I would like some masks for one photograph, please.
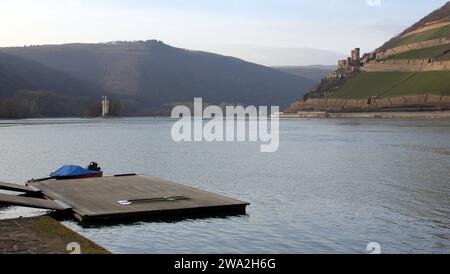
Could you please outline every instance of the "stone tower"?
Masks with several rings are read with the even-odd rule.
[[[102,99],[102,117],[108,117],[110,113],[110,102],[108,97],[107,96],[103,96]]]
[[[352,50],[351,55],[351,57],[353,61],[358,61],[359,63],[360,59],[360,48],[354,48],[356,49]]]

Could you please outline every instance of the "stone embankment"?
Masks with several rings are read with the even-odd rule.
[[[394,60],[375,62],[369,62],[364,64],[361,71],[368,72],[410,72],[433,71],[450,71],[450,61],[435,61],[427,59],[418,59],[416,60]]]
[[[288,118],[335,118],[339,119],[348,118],[371,119],[450,119],[450,111],[432,111],[410,112],[346,112],[341,113],[325,112],[312,112],[302,111],[304,112],[299,112],[294,115],[290,114]],[[279,118],[285,118],[285,115],[280,115]]]
[[[326,98],[318,99],[316,98],[308,100],[304,102],[296,102],[291,105],[289,109],[289,113],[295,113],[299,111],[326,111],[330,112],[361,111],[375,111],[383,109],[404,108],[431,108],[441,110],[450,110],[450,96],[426,95],[418,95],[416,96],[404,96],[389,98],[374,98],[358,100],[346,99],[336,99]]]
[[[430,22],[428,23],[424,26],[418,29],[407,33],[401,36],[400,38],[404,38],[420,33],[433,29],[443,27],[449,25],[450,25],[450,21],[433,21],[435,22]]]
[[[419,42],[392,48],[386,50],[378,53],[377,59],[382,59],[387,57],[414,50],[418,50],[442,45],[450,44],[450,37],[444,37],[436,39]]]

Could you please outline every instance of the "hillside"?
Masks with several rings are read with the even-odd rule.
[[[414,50],[409,51],[390,56],[388,59],[402,60],[423,59],[429,58],[433,58],[436,60],[441,61],[450,60],[450,49],[448,44],[444,44],[446,45],[440,45],[432,47]]]
[[[392,48],[394,44],[398,42],[398,40],[400,40],[402,36],[406,34],[417,30],[433,22],[442,21],[440,20],[445,21],[450,19],[450,2],[448,2],[440,8],[434,11],[417,22],[411,26],[395,37],[390,40],[380,47],[380,49],[385,49]]]
[[[352,50],[352,56],[347,59],[338,62],[338,69],[325,77],[320,84],[308,93],[299,101],[292,104],[288,111],[292,112],[308,109],[337,111],[341,110],[352,111],[384,108],[403,108],[402,102],[416,108],[431,107],[438,109],[445,109],[450,108],[449,100],[450,92],[450,1],[443,6],[387,42],[377,50],[360,56],[359,49]],[[386,99],[386,104],[377,104],[375,102]],[[354,105],[355,100],[363,100]]]
[[[76,78],[33,61],[16,56],[0,53],[0,117],[12,118],[19,117],[48,116],[58,115],[61,116],[78,116],[87,115],[89,102],[104,93],[99,86]]]
[[[8,54],[0,53],[0,96],[9,95],[16,90],[23,89],[57,90],[64,95],[91,96],[97,96],[103,93],[99,89],[100,87],[86,81],[80,81],[80,79],[57,70],[28,59]]]
[[[342,99],[366,99],[374,96],[382,98],[385,97],[392,97],[418,95],[423,94],[423,87],[427,86],[427,94],[434,95],[450,96],[450,88],[449,73],[444,71],[438,71],[434,72],[421,72],[417,73],[411,72],[375,72],[361,73],[342,87],[339,91],[329,96],[329,98]]]
[[[77,44],[38,46],[14,48],[0,48],[1,52],[27,59],[67,75],[96,85],[105,93],[111,93],[122,101],[124,115],[142,115],[168,113],[167,105],[179,102],[192,102],[194,97],[202,97],[208,103],[220,104],[224,102],[234,104],[240,103],[246,105],[275,105],[286,106],[294,99],[312,87],[316,83],[308,78],[296,76],[267,67],[246,62],[240,59],[204,52],[187,50],[169,46],[159,41],[152,40],[144,42],[118,42],[102,44]],[[59,93],[63,90],[54,87],[53,91]],[[73,91],[70,95],[78,95],[77,91]]]

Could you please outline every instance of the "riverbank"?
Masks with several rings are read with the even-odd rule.
[[[110,252],[95,243],[66,227],[55,220],[47,216],[24,218],[5,220],[0,220],[0,254],[69,254],[74,252],[84,254],[109,254]]]
[[[286,118],[354,118],[377,119],[450,119],[450,111],[433,111],[411,112],[404,111],[398,112],[336,112],[314,111],[302,111],[295,113],[280,113],[275,116],[281,119]]]

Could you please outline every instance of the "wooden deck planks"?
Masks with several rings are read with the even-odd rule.
[[[175,212],[181,213],[200,210],[239,209],[245,210],[247,203],[190,187],[154,177],[134,176],[126,176],[124,177],[113,177],[93,178],[77,180],[49,181],[32,183],[31,185],[41,190],[46,197],[56,200],[60,200],[71,206],[75,216],[82,220],[92,218],[108,218],[142,214],[155,214]],[[174,196],[184,196],[190,198],[186,200],[139,203],[128,205],[122,205],[117,202],[123,200],[147,199]]]

